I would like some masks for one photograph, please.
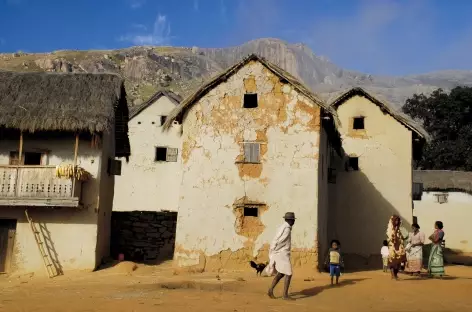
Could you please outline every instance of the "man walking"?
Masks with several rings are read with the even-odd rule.
[[[266,271],[269,276],[273,275],[274,271],[277,273],[268,292],[268,296],[273,299],[275,299],[274,293],[274,289],[280,280],[285,276],[283,299],[288,300],[294,300],[288,294],[289,289],[292,276],[292,268],[290,259],[291,247],[291,231],[295,221],[295,214],[292,212],[287,212],[284,217],[285,221],[279,228],[270,246],[269,255],[269,264]]]

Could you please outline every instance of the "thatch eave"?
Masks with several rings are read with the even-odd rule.
[[[464,171],[435,170],[434,170],[413,170],[413,183],[422,183],[424,191],[428,191],[449,192],[462,192],[467,193],[472,195],[472,172]]]

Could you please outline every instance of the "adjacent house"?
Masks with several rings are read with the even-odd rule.
[[[176,119],[169,131],[163,132],[163,125],[171,111],[177,107],[181,100],[180,96],[170,91],[163,90],[155,93],[145,102],[130,109],[129,135],[133,156],[128,163],[123,163],[120,176],[115,177],[115,192],[113,206],[112,249],[111,253],[116,258],[121,252],[127,259],[137,261],[154,261],[164,258],[172,258],[173,252],[181,176],[181,127]]]
[[[295,266],[314,269],[319,262],[320,250],[325,250],[329,239],[325,225],[328,220],[328,170],[331,151],[339,145],[339,137],[335,129],[336,113],[290,74],[266,60],[255,55],[250,55],[211,80],[182,102],[167,118],[164,127],[172,131],[173,122],[182,118],[182,170],[174,260],[177,266],[198,270],[218,270],[224,268],[247,268],[249,260],[255,258],[261,261],[267,261],[268,246],[287,211],[293,211],[298,218],[292,231],[292,261]]]
[[[130,153],[128,134],[128,111],[123,80],[116,75],[106,74],[17,73],[0,71],[0,271],[10,273],[33,272],[41,274],[58,275],[68,270],[94,270],[109,253],[110,220],[113,200],[114,174],[121,164],[114,157],[128,157]]]
[[[344,253],[360,256],[366,259],[374,255],[376,262],[383,242],[386,237],[386,229],[390,216],[394,214],[401,216],[405,228],[409,230],[412,222],[412,176],[414,160],[420,157],[423,145],[428,136],[422,128],[407,117],[391,108],[387,103],[376,98],[361,88],[354,88],[340,95],[331,105],[339,117],[340,123],[338,128],[342,139],[343,158],[333,157],[329,172],[330,177],[329,194],[329,236],[339,239]]]
[[[437,170],[415,170],[413,174],[413,180],[415,184],[419,184],[422,191],[414,200],[414,206],[413,213],[421,227],[421,229],[428,237],[433,231],[435,221],[442,221],[444,225],[446,248],[452,252],[446,254],[446,258],[449,258],[450,262],[472,263],[472,233],[469,229],[472,218],[472,172]]]

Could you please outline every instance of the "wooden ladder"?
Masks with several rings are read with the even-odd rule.
[[[41,239],[40,233],[36,228],[36,226],[32,219],[30,218],[27,210],[25,210],[25,215],[28,221],[32,231],[35,238],[36,243],[40,252],[40,254],[43,259],[43,263],[44,265],[49,278],[55,277],[56,275],[55,269],[50,257],[48,253],[45,249],[44,243]]]

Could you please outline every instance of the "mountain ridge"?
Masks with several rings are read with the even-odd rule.
[[[124,77],[131,105],[139,105],[159,89],[169,89],[185,97],[205,81],[249,54],[255,53],[276,64],[299,79],[308,87],[326,101],[330,101],[340,93],[352,87],[361,87],[387,101],[396,109],[400,108],[409,97],[416,93],[428,94],[434,90],[440,88],[447,90],[459,85],[472,86],[472,70],[447,70],[403,76],[373,75],[339,67],[324,56],[318,56],[309,47],[302,43],[289,43],[276,38],[263,38],[249,41],[240,45],[225,48],[174,47],[142,46],[111,50],[61,50],[48,53],[26,53],[0,54],[0,69],[20,71],[85,72],[111,72],[119,74]]]

